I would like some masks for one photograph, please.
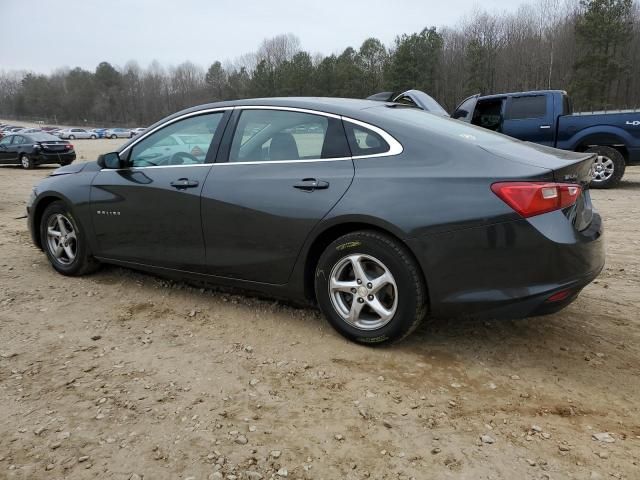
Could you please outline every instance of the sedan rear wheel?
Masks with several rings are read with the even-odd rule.
[[[40,227],[40,237],[42,246],[52,266],[60,273],[73,276],[86,274],[96,269],[100,265],[89,253],[87,243],[82,230],[71,213],[63,202],[57,201],[50,204],[45,210],[42,217]]]
[[[26,154],[22,154],[21,159],[21,164],[24,169],[33,169],[35,165],[32,159]]]
[[[69,137],[68,138],[72,140],[76,138],[75,137],[74,135],[69,135]]]
[[[393,237],[374,231],[358,231],[341,237],[331,243],[320,257],[316,271],[315,280],[316,297],[320,307],[332,326],[340,333],[351,340],[366,344],[381,344],[400,340],[410,334],[420,323],[426,313],[426,289],[419,268],[409,251]]]
[[[354,254],[342,258],[333,268],[330,274],[329,293],[332,305],[345,322],[354,327],[363,330],[374,330],[385,326],[393,317],[397,309],[398,298],[397,285],[393,276],[385,265],[378,259],[368,255]]]

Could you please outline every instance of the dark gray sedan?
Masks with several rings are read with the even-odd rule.
[[[285,98],[216,103],[185,110],[158,122],[115,152],[103,155],[98,161],[63,167],[37,185],[28,204],[29,225],[35,245],[43,249],[55,269],[65,275],[86,274],[105,262],[187,279],[204,281],[317,304],[337,331],[356,342],[379,344],[404,338],[426,316],[514,318],[550,313],[567,306],[602,269],[604,262],[601,218],[593,209],[588,188],[593,157],[529,144],[464,123],[394,103],[326,98]]]

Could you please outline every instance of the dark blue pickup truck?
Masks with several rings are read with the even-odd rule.
[[[640,110],[626,110],[583,113],[573,113],[570,99],[565,91],[554,90],[497,94],[486,96],[475,95],[464,100],[455,110],[452,117],[520,139],[566,150],[596,152],[598,156],[594,164],[592,188],[610,188],[616,186],[622,177],[627,164],[640,163]],[[417,90],[411,90],[398,95],[391,95],[386,99],[424,109],[436,114],[442,114],[442,108],[434,108],[433,103],[438,104],[431,97]],[[384,94],[377,94],[375,99],[383,100]]]

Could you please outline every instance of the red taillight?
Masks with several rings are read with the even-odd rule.
[[[538,182],[498,182],[491,185],[491,190],[500,198],[518,213],[522,216],[526,218],[571,206],[575,203],[581,192],[581,187],[575,184]]]
[[[74,148],[75,147],[71,144],[67,144],[66,143],[65,148],[69,150]]]

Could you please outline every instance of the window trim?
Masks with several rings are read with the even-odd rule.
[[[271,110],[288,111],[328,117],[351,123],[370,130],[380,135],[389,146],[389,150],[386,152],[375,154],[355,155],[324,159],[320,158],[314,159],[290,160],[260,161],[236,162],[229,162],[228,158],[221,162],[216,162],[215,165],[256,165],[279,164],[325,162],[351,160],[366,158],[381,157],[398,155],[404,151],[403,146],[392,136],[384,130],[376,126],[349,117],[322,111],[297,107],[253,105],[243,105],[233,107],[234,110]]]
[[[266,105],[240,105],[205,109],[191,112],[175,117],[136,137],[134,141],[125,146],[118,154],[123,157],[137,144],[153,133],[180,120],[209,113],[250,109],[255,110],[277,110],[297,112],[323,116],[349,122],[364,128],[369,129],[381,136],[390,147],[388,151],[376,154],[356,155],[326,159],[319,158],[315,159],[291,160],[274,161],[228,162],[228,158],[221,162],[216,162],[186,165],[171,165],[128,167],[126,169],[174,168],[219,165],[260,165],[279,164],[325,162],[351,160],[391,156],[400,155],[404,149],[401,143],[383,129],[365,122],[345,116],[317,110],[294,107]],[[119,171],[119,169],[103,169],[100,171]]]

